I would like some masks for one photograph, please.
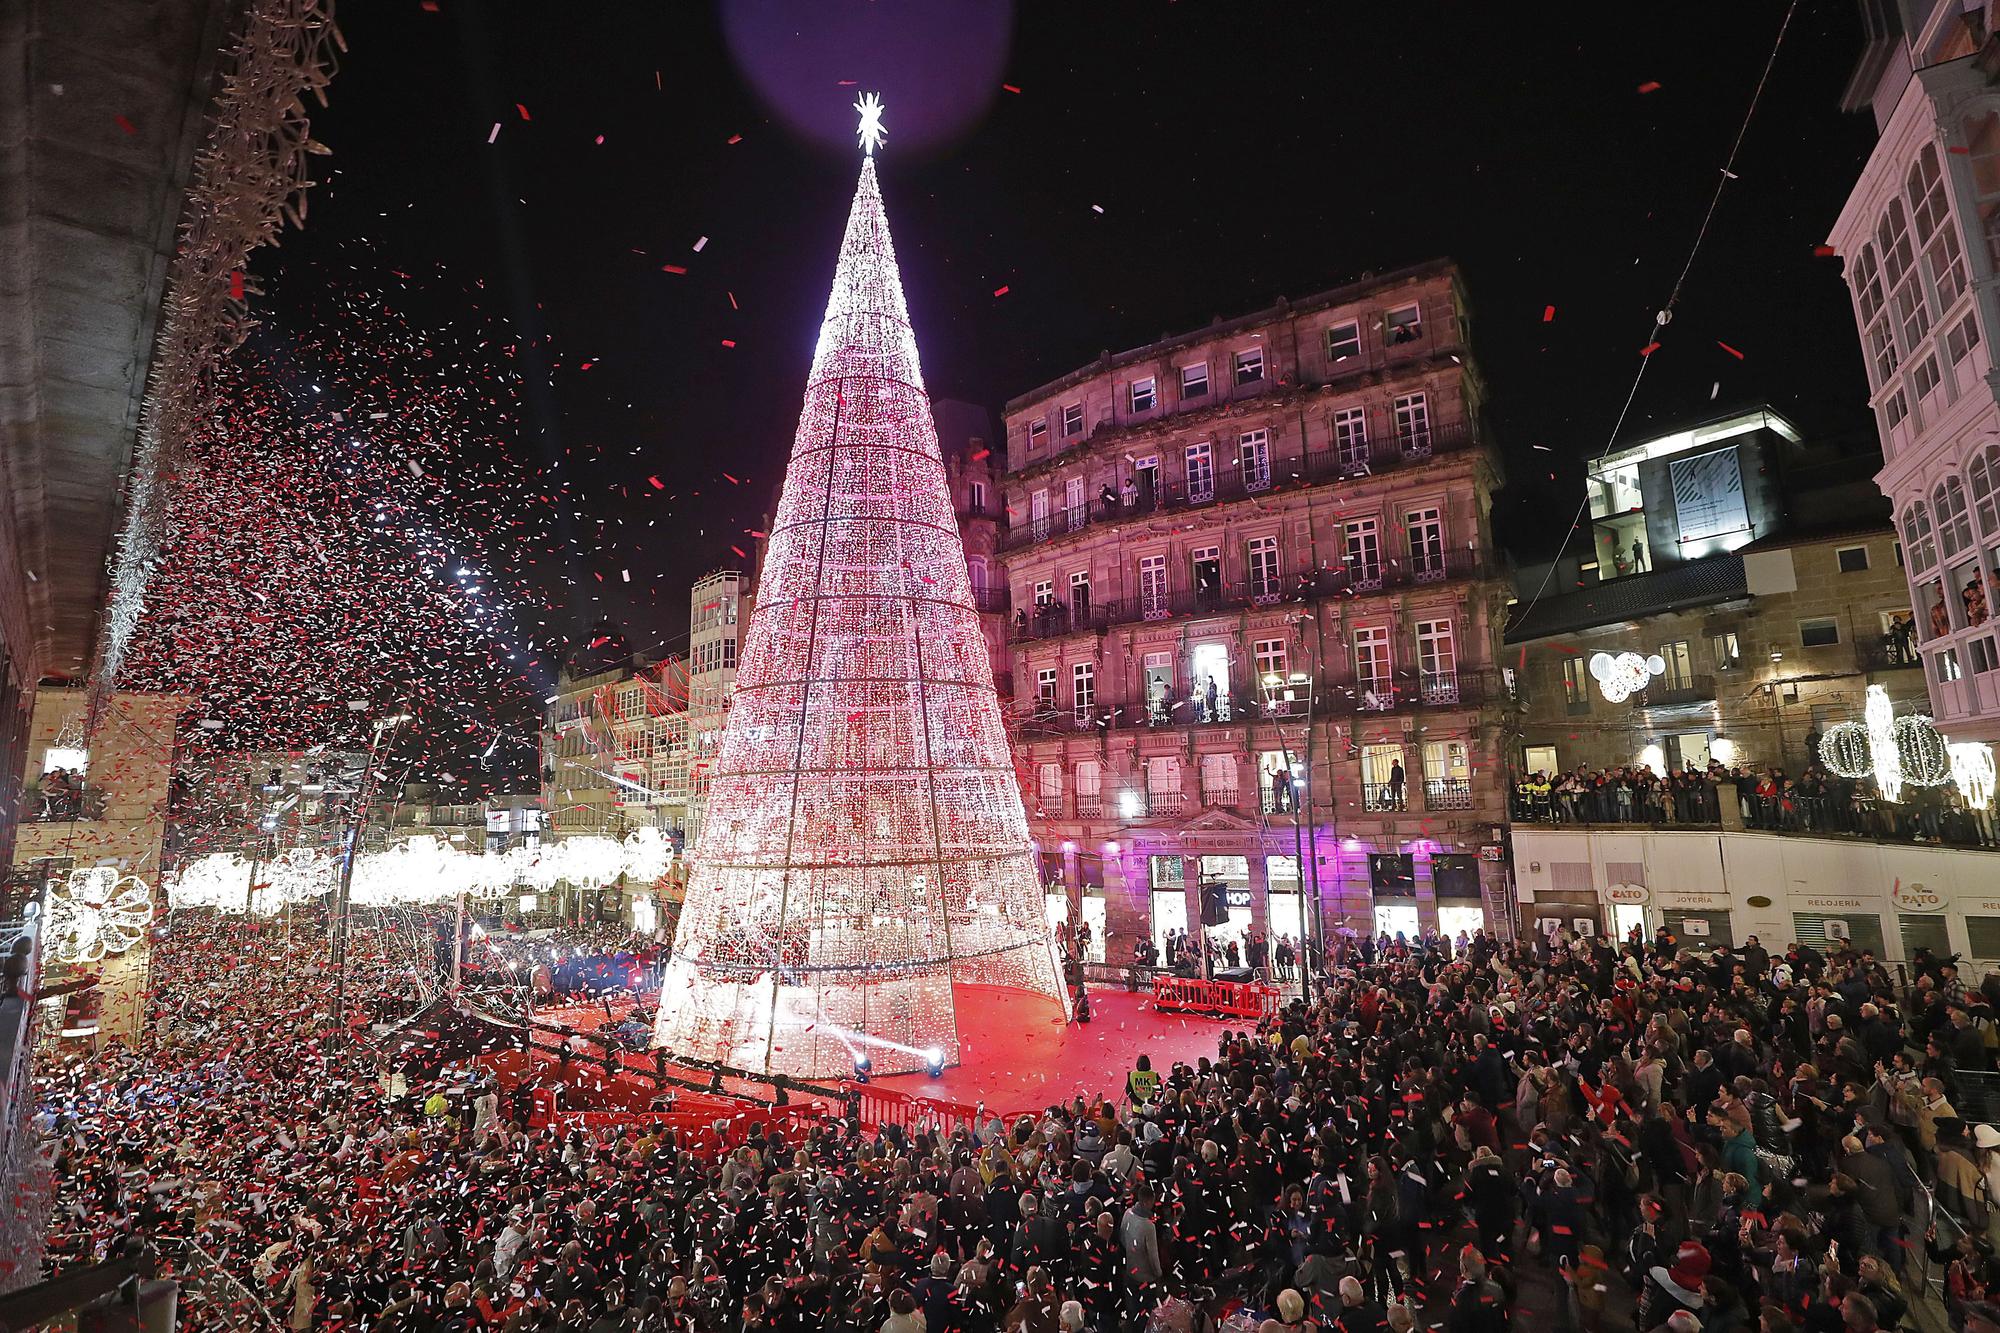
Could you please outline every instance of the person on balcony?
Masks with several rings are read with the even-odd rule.
[[[1386,787],[1389,808],[1400,811],[1406,808],[1405,799],[1406,774],[1401,761],[1392,763]]]

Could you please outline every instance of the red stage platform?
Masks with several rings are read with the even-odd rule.
[[[1156,1012],[1152,993],[1127,993],[1122,987],[1092,986],[1093,1021],[1089,1025],[1064,1024],[1054,1003],[991,987],[959,988],[960,1063],[934,1080],[922,1072],[878,1077],[873,1086],[898,1093],[970,1106],[979,1103],[1002,1115],[1035,1110],[1078,1095],[1119,1094],[1140,1053],[1149,1055],[1154,1068],[1163,1074],[1177,1061],[1191,1063],[1215,1055],[1221,1031],[1241,1031],[1252,1025],[1243,1019],[1211,1019],[1192,1014]],[[604,1007],[594,1002],[538,1010],[536,1017],[588,1032],[604,1024]],[[629,1076],[608,1081],[621,1086],[608,1100],[642,1107],[656,1088]],[[730,1077],[725,1091],[768,1100],[769,1086]],[[595,1090],[604,1075],[584,1065],[574,1077]],[[626,1052],[619,1063],[650,1069],[651,1055]],[[547,1061],[538,1061],[538,1072],[546,1079],[552,1072]],[[628,1000],[612,1010],[621,1019],[631,1008]]]
[[[1221,1031],[1240,1031],[1249,1024],[1154,1012],[1151,994],[1129,994],[1120,987],[1091,987],[1092,1023],[1064,1025],[1054,1004],[1022,999],[1018,993],[977,987],[960,987],[961,1063],[934,1080],[922,1072],[878,1078],[875,1084],[906,1094],[969,1104],[984,1102],[989,1109],[1005,1113],[1035,1110],[1076,1095],[1119,1094],[1140,1053],[1149,1055],[1154,1068],[1164,1074],[1175,1061],[1191,1062],[1215,1055]]]

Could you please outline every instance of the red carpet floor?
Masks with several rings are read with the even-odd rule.
[[[1001,1113],[1032,1110],[1078,1095],[1117,1094],[1140,1053],[1149,1055],[1155,1069],[1164,1073],[1176,1060],[1191,1063],[1204,1056],[1214,1057],[1220,1032],[1239,1029],[1246,1025],[1177,1014],[1155,1014],[1150,994],[1129,994],[1121,988],[1092,986],[1093,1023],[1062,1025],[1052,1003],[1046,1007],[982,988],[963,988],[960,1007],[961,1063],[935,1080],[922,1073],[879,1077],[878,1085],[903,1092],[970,1104],[980,1102]]]
[[[1077,1095],[1118,1094],[1140,1054],[1149,1054],[1155,1069],[1165,1073],[1176,1060],[1192,1063],[1204,1056],[1214,1057],[1220,1032],[1243,1029],[1244,1023],[1154,1012],[1150,994],[1130,994],[1118,987],[1092,987],[1093,1023],[1064,1025],[1052,1002],[1037,1002],[1014,993],[981,987],[962,987],[960,1003],[960,1063],[935,1080],[923,1073],[883,1076],[875,1080],[880,1087],[968,1104],[983,1103],[1000,1113],[1028,1112]],[[536,1017],[587,1031],[602,1025],[606,1017],[601,1004],[580,1004],[539,1010]],[[769,1090],[729,1078],[725,1089],[766,1100]],[[609,1101],[644,1103],[651,1086],[612,1093]],[[595,1091],[603,1074],[583,1068],[578,1080]],[[651,1056],[632,1053],[622,1063],[650,1068]],[[631,1004],[615,1001],[612,1012],[623,1018]],[[539,1059],[537,1072],[549,1080],[552,1071]]]

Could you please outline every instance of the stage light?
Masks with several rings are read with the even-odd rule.
[[[866,1054],[856,1054],[853,1060],[854,1080],[863,1083],[868,1082],[872,1068],[872,1062]]]
[[[932,1078],[940,1077],[944,1070],[944,1053],[938,1048],[934,1046],[926,1049],[923,1053],[926,1071]]]

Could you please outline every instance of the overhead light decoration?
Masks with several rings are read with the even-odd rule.
[[[1991,745],[1979,742],[1953,742],[1946,745],[1953,780],[1970,809],[1984,810],[1990,806],[1996,784],[1996,767]]]
[[[1836,775],[1853,780],[1873,776],[1880,797],[1892,803],[1900,801],[1903,784],[1927,787],[1940,786],[1953,776],[1952,760],[1945,741],[1930,717],[1917,713],[1897,719],[1885,687],[1873,683],[1867,687],[1864,721],[1846,721],[1831,726],[1821,738],[1819,752],[1822,763]]]
[[[94,964],[107,956],[123,955],[142,939],[155,911],[149,886],[135,876],[123,874],[115,867],[74,868],[60,885],[52,886],[49,898],[49,951],[60,962],[70,964]]]
[[[1600,691],[1607,702],[1620,703],[1646,687],[1652,677],[1665,672],[1665,660],[1657,654],[1646,657],[1627,651],[1615,654],[1600,652],[1592,656],[1588,664],[1589,673],[1599,682]]]
[[[670,840],[656,829],[640,829],[621,841],[599,836],[578,837],[534,848],[518,847],[501,854],[471,853],[433,836],[413,837],[387,850],[357,856],[350,891],[351,901],[364,905],[420,904],[450,901],[459,896],[497,897],[518,884],[542,891],[564,881],[586,890],[601,888],[623,876],[639,887],[649,887],[664,875],[674,859]],[[330,892],[338,882],[340,855],[312,848],[294,848],[256,866],[258,891],[251,893],[251,863],[235,853],[218,853],[194,859],[167,882],[168,903],[172,909],[205,908],[270,917],[289,904],[306,902]]]

